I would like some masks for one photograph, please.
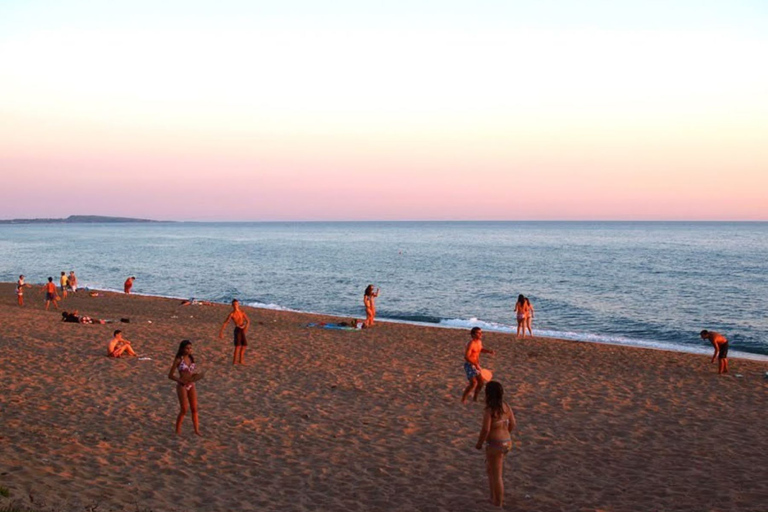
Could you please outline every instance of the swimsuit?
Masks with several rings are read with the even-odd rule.
[[[182,358],[178,366],[179,374],[186,372],[193,373],[195,369],[195,364],[194,362],[188,365],[187,365]],[[182,386],[188,391],[194,388],[194,382],[186,384],[177,383],[178,386]]]
[[[236,347],[240,346],[247,347],[247,342],[244,328],[238,327],[236,326],[234,330],[234,346]]]
[[[511,438],[496,440],[487,439],[487,446],[492,450],[501,453],[505,456],[512,448],[512,442]],[[492,423],[493,427],[502,426],[502,425],[508,428],[509,424],[509,418],[505,417],[502,419],[493,421]]]
[[[728,353],[729,343],[727,340],[726,342],[719,345],[719,350],[718,359],[726,359]]]
[[[464,364],[464,369],[468,380],[472,380],[479,375],[479,373],[476,368],[472,363],[466,362]]]

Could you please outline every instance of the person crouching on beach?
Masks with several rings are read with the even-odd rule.
[[[116,358],[120,357],[124,354],[127,354],[131,356],[135,356],[137,355],[132,348],[131,343],[129,340],[123,338],[121,330],[115,330],[113,334],[113,338],[108,345],[108,357]]]
[[[700,331],[700,338],[709,340],[714,348],[714,353],[711,362],[714,363],[716,358],[718,359],[719,368],[718,369],[718,374],[728,373],[728,361],[727,357],[729,345],[728,340],[721,334],[717,332],[705,330]]]
[[[482,341],[482,329],[479,327],[474,327],[470,332],[471,336],[471,340],[467,343],[464,356],[465,360],[464,365],[464,369],[469,382],[463,393],[461,401],[464,405],[469,395],[474,391],[473,401],[477,401],[479,393],[483,387],[484,383],[479,362],[480,354],[484,352],[493,355],[495,351],[483,348]]]
[[[45,305],[45,310],[48,311],[50,305],[52,302],[56,310],[58,308],[57,301],[58,297],[55,284],[53,282],[53,278],[48,276],[48,282],[42,287],[46,294]]]
[[[132,276],[128,278],[127,279],[124,284],[124,293],[126,294],[130,294],[134,282],[136,278]]]
[[[240,364],[244,364],[244,354],[247,347],[247,342],[246,335],[250,322],[249,318],[240,308],[238,299],[232,299],[232,310],[223,323],[219,333],[219,338],[223,338],[223,331],[231,320],[235,326],[234,333],[234,346],[233,365]]]
[[[364,323],[363,322],[363,327],[372,327],[374,324],[376,311],[375,306],[375,301],[376,297],[378,297],[380,289],[378,287],[375,292],[373,291],[374,285],[370,284],[365,290],[364,295],[364,304],[366,312],[366,319]]]
[[[504,491],[503,475],[504,459],[512,448],[511,432],[516,426],[515,416],[511,408],[503,400],[503,387],[498,381],[490,381],[486,387],[486,406],[484,412],[482,425],[476,447],[479,451],[486,442],[486,467],[489,481],[491,504],[503,507]]]
[[[176,389],[180,407],[175,426],[175,431],[177,435],[181,435],[181,426],[187,410],[191,410],[194,430],[196,435],[201,436],[199,424],[197,394],[195,382],[203,377],[203,373],[197,373],[194,357],[192,353],[192,343],[188,340],[183,340],[180,344],[167,378],[177,383]],[[174,374],[178,371],[178,377]]]

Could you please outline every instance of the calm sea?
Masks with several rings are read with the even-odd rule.
[[[604,222],[338,222],[330,223],[197,223],[0,225],[0,280],[11,282],[23,272],[31,282],[42,283],[48,275],[57,278],[61,271],[76,270],[82,286],[120,290],[126,277],[136,275],[135,293],[226,302],[235,297],[253,306],[363,317],[362,292],[370,282],[382,288],[376,307],[382,319],[465,328],[477,324],[488,330],[510,331],[515,323],[513,308],[518,293],[526,294],[535,306],[534,332],[539,335],[589,341],[712,353],[697,335],[702,328],[720,331],[732,341],[732,350],[753,357],[768,356],[768,223]]]

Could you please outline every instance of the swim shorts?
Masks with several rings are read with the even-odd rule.
[[[725,342],[719,346],[719,350],[718,359],[726,359],[728,354],[729,342]]]
[[[46,301],[54,301],[55,299],[55,294],[50,292],[46,292]]]
[[[239,327],[235,327],[234,332],[234,346],[243,346],[243,347],[247,346],[247,342],[244,329]]]
[[[474,365],[468,362],[464,362],[464,369],[468,380],[473,380],[479,373]]]

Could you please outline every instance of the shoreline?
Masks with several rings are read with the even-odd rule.
[[[131,318],[130,323],[82,325],[60,322],[60,311],[42,311],[42,291],[29,288],[24,309],[16,305],[12,285],[0,284],[0,367],[6,391],[0,395],[0,485],[10,491],[0,504],[39,512],[126,511],[235,510],[435,510],[499,510],[485,505],[488,493],[482,453],[474,448],[482,416],[483,403],[458,404],[465,381],[461,359],[468,331],[383,322],[371,329],[347,331],[307,327],[310,322],[335,322],[346,318],[245,307],[252,321],[245,366],[232,366],[231,327],[220,340],[217,333],[230,308],[225,305],[181,306],[179,300],[109,292],[94,298],[84,293],[65,299],[60,307],[98,318]],[[763,512],[768,482],[758,476],[767,471],[768,421],[764,411],[768,364],[745,360],[731,361],[731,375],[719,376],[707,356],[539,338],[511,339],[509,335],[487,332],[483,343],[497,355],[480,359],[503,385],[518,422],[504,476],[507,508],[528,512],[571,510],[705,510]],[[193,435],[188,415],[178,437],[172,431],[178,403],[168,372],[180,339],[192,339],[198,363],[207,375],[198,383],[202,439]],[[108,359],[105,346],[115,328],[121,329],[142,358]]]
[[[544,329],[534,329],[535,338],[547,339],[614,346],[618,346],[678,353],[701,355],[711,355],[713,349],[702,342],[702,347],[661,341],[625,338],[618,335],[605,335],[589,333],[563,332]],[[495,332],[514,336],[515,326],[508,325],[474,319],[467,320],[459,319],[442,319],[438,322],[422,322],[381,317],[376,320],[388,323],[456,330],[466,330],[476,326],[483,328],[487,332]],[[329,313],[297,310],[274,304],[266,304],[255,302],[242,302],[244,306],[262,310],[282,311],[292,313],[345,319],[351,316],[338,313]],[[746,352],[731,348],[729,352],[729,359],[739,359],[763,362],[768,362],[768,354]],[[183,301],[189,298],[132,292],[131,295],[145,297]],[[123,291],[115,289],[82,287],[81,290],[86,290],[123,295]],[[227,303],[212,301],[195,297],[199,300],[203,300],[219,305],[229,306]],[[16,285],[10,282],[0,282],[0,285]],[[454,322],[453,326],[448,322]]]

